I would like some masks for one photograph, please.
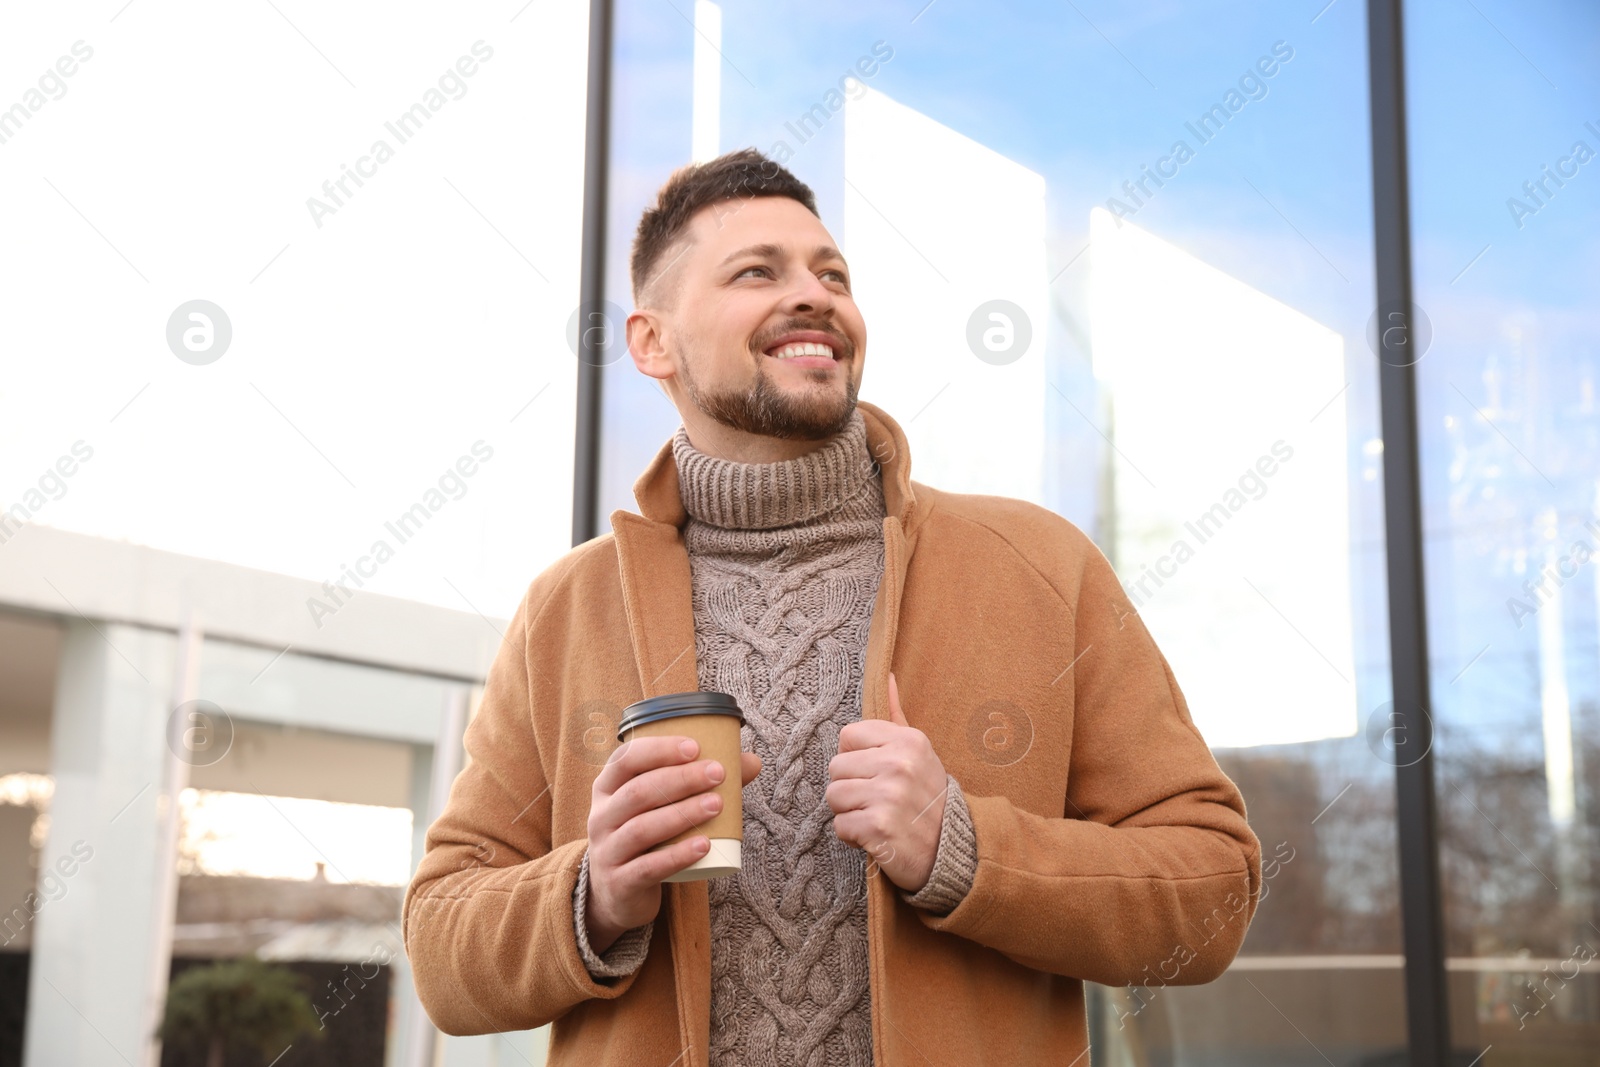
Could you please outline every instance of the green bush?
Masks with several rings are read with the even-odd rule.
[[[311,1002],[302,987],[302,979],[286,968],[270,965],[252,956],[185,970],[169,987],[163,1020],[157,1034],[164,1042],[202,1048],[207,1055],[207,1067],[223,1067],[228,1049],[249,1048],[270,1059],[304,1036],[320,1040],[323,1034]]]

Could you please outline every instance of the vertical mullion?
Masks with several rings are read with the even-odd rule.
[[[1412,288],[1401,0],[1368,0],[1368,31],[1380,394],[1383,453],[1386,544],[1394,727],[1402,731],[1404,758],[1396,758],[1399,867],[1410,1061],[1416,1067],[1445,1067],[1451,1057],[1433,756],[1428,647],[1424,590],[1421,493],[1415,365],[1411,355]]]
[[[572,544],[577,545],[598,534],[600,476],[601,402],[604,332],[588,329],[591,312],[604,315],[606,234],[608,199],[609,122],[613,0],[590,0],[582,237],[580,278],[575,437],[573,477]],[[606,329],[621,329],[621,323],[606,323]]]

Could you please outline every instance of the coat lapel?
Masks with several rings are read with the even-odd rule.
[[[872,404],[860,403],[866,425],[868,450],[879,467],[886,508],[884,531],[885,563],[869,629],[862,715],[865,719],[890,717],[888,706],[888,681],[899,628],[899,614],[907,568],[922,516],[910,478],[910,458],[904,434],[898,424]]]
[[[689,562],[678,527],[618,510],[612,517],[625,605],[643,696],[647,697],[698,690]],[[683,1067],[707,1067],[710,1009],[710,922],[708,889],[706,881],[663,884],[665,910],[673,965],[680,1033],[686,1036]]]

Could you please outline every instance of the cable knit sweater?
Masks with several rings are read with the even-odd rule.
[[[867,853],[838,839],[824,794],[841,727],[861,719],[861,690],[872,607],[883,568],[884,501],[879,473],[867,449],[864,421],[858,411],[844,431],[804,457],[778,463],[746,464],[716,459],[695,449],[681,427],[672,442],[688,519],[684,534],[691,565],[698,679],[701,689],[730,693],[745,712],[741,746],[762,756],[763,772],[743,792],[743,864],[740,873],[708,882],[712,927],[711,1064],[865,1067],[873,1063],[866,935]],[[942,916],[959,904],[972,885],[977,856],[971,817],[958,782],[947,775],[948,791],[934,867],[926,887],[901,899]],[[585,965],[597,980],[633,973],[646,958],[654,922],[627,931],[600,956],[589,945],[584,917],[590,870],[586,851],[573,897],[575,930]]]

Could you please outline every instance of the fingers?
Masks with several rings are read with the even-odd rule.
[[[896,679],[894,674],[890,671],[889,678],[889,708],[891,721],[902,726],[908,725],[900,703]]]
[[[691,772],[690,787],[697,790],[682,798],[634,814],[611,830],[606,848],[617,866],[623,866],[642,856],[657,845],[689,829],[707,822],[722,810],[723,800],[715,791],[716,785],[707,780],[700,784],[695,774],[699,764],[682,769]],[[758,754],[741,752],[742,785],[748,785],[760,773],[763,763]],[[669,870],[676,871],[696,856]],[[659,768],[650,773],[660,774]]]
[[[871,779],[855,778],[845,778],[832,781],[825,789],[825,801],[836,815],[849,811],[867,809],[877,797],[878,788]]]
[[[840,753],[870,748],[886,744],[896,739],[906,727],[904,723],[897,723],[882,719],[863,719],[846,724],[840,729],[838,747]]]
[[[598,777],[590,830],[592,838],[598,833],[614,832],[639,815],[715,788],[725,776],[721,764],[714,760],[704,759],[689,760],[678,748],[669,743],[666,752],[659,755],[670,761],[662,765],[656,765],[622,781],[608,797]],[[648,762],[648,754],[626,753],[607,766],[602,775],[614,772],[618,775],[635,759]]]
[[[867,779],[892,774],[899,761],[894,751],[885,749],[879,746],[841,751],[829,760],[828,773],[830,781],[849,779]]]
[[[636,777],[625,783],[610,800],[610,815],[617,827],[642,814],[668,806],[716,788],[726,775],[721,765],[713,760],[698,760],[682,766],[657,768]]]
[[[643,885],[651,885],[664,882],[667,877],[684,869],[705,855],[708,849],[708,839],[703,835],[698,835],[669,847],[654,851],[648,851],[618,868],[618,873],[623,879]]]
[[[625,866],[641,858],[658,844],[708,821],[721,811],[722,798],[713,792],[694,796],[638,814],[627,821],[606,840],[605,846],[616,866]]]
[[[601,793],[614,794],[629,779],[654,768],[687,763],[698,755],[698,744],[689,738],[681,736],[639,737],[622,744],[611,755],[594,783]],[[687,756],[679,746],[687,741],[692,749]]]

